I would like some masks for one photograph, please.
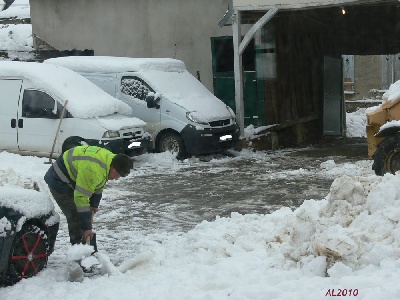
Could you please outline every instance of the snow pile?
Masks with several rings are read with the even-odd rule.
[[[6,231],[11,231],[12,229],[11,224],[6,217],[4,217],[0,219],[0,238],[6,236]]]
[[[371,107],[366,110],[367,115],[368,114],[378,110],[386,103],[390,101],[394,101],[400,99],[400,80],[399,80],[394,83],[390,85],[389,89],[383,94],[382,99],[382,104],[381,104],[377,106]]]
[[[384,102],[385,104],[385,102],[398,100],[400,97],[400,80],[392,84],[391,85],[387,91],[383,94],[382,98]]]
[[[29,4],[29,0],[15,0],[6,10],[2,10],[4,6],[3,1],[1,1],[0,6],[0,19],[16,18],[17,19],[29,19],[31,16],[31,10]]]
[[[2,24],[0,27],[0,50],[8,50],[29,51],[34,51],[33,45],[31,25],[29,24]]]
[[[400,176],[387,175],[383,177],[352,177],[344,176],[335,180],[327,197],[323,201],[307,200],[295,212],[286,207],[268,215],[241,215],[233,212],[230,218],[218,218],[213,222],[204,221],[180,239],[165,243],[155,250],[154,265],[171,265],[177,262],[177,257],[184,270],[189,271],[187,266],[202,265],[212,270],[209,275],[230,264],[233,272],[242,268],[244,273],[257,278],[263,270],[280,269],[285,270],[298,269],[309,276],[329,276],[332,266],[334,271],[339,266],[347,266],[344,270],[349,274],[372,265],[379,266],[383,261],[400,259],[400,228],[399,224],[400,218]]]
[[[244,136],[246,139],[247,140],[251,140],[256,138],[263,134],[262,132],[264,131],[275,127],[279,125],[278,124],[263,126],[256,127],[252,124],[244,128]]]
[[[31,24],[0,24],[0,51],[7,51],[8,59],[12,60],[16,59],[23,60],[31,60],[34,58],[33,47],[32,28]],[[0,19],[30,19],[30,8],[28,0],[16,0],[7,10],[1,11],[3,4],[0,4]]]
[[[346,113],[346,136],[350,138],[361,137],[367,137],[366,132],[367,118],[366,114],[366,110],[365,108],[361,108],[356,111],[351,113]]]

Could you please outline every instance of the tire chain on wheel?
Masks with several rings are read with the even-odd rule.
[[[37,246],[39,247],[44,244],[45,249],[45,253],[41,253],[47,255],[44,261],[40,265],[36,265],[37,270],[36,271],[39,272],[44,269],[47,265],[48,256],[50,247],[49,248],[48,238],[44,231],[37,226],[32,224],[28,224],[23,227],[17,234],[14,240],[9,256],[9,267],[7,271],[7,279],[10,284],[17,282],[23,278],[28,278],[36,275],[36,272],[30,273],[33,273],[28,276],[21,277],[23,276],[15,269],[12,257],[14,253],[14,248],[16,244],[22,239],[22,236],[32,233],[35,234],[37,241],[37,236],[40,236],[40,241]],[[34,244],[28,246],[31,251],[34,245]],[[32,265],[29,266],[32,267]]]

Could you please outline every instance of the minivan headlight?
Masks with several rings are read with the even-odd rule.
[[[208,123],[201,115],[201,114],[196,111],[191,111],[193,112],[187,112],[186,115],[187,119],[192,122],[200,124],[208,125]]]
[[[120,133],[118,131],[114,131],[110,130],[111,131],[107,131],[103,134],[103,138],[113,138],[120,137]]]

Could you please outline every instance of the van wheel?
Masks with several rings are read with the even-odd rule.
[[[395,172],[400,170],[400,134],[393,135],[395,136],[386,137],[378,146],[376,151],[374,155],[374,159],[373,168],[377,176],[382,176],[386,173],[390,173],[394,174]]]
[[[7,276],[10,282],[13,283],[25,278],[32,277],[46,267],[49,253],[49,246],[47,237],[43,231],[38,227],[34,225],[26,225],[18,232],[14,240],[9,256]]]
[[[172,132],[168,132],[164,134],[163,134],[160,139],[158,143],[158,152],[162,152],[169,151],[177,154],[177,158],[183,158],[186,153],[186,152],[183,140],[179,134]]]

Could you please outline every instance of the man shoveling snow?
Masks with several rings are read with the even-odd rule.
[[[51,193],[67,219],[71,245],[85,243],[89,240],[94,249],[83,256],[89,256],[93,250],[97,252],[96,240],[94,231],[92,230],[93,214],[98,211],[98,207],[102,196],[102,192],[108,180],[115,180],[128,175],[133,167],[133,162],[127,155],[121,154],[115,154],[103,148],[85,145],[76,147],[66,151],[54,162],[45,175],[44,178],[49,187]],[[85,259],[80,258],[82,267],[86,270],[90,270],[93,263],[84,264]]]

